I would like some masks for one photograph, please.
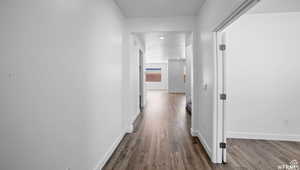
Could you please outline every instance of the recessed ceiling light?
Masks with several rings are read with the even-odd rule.
[[[162,39],[160,40],[162,40],[166,39],[162,36],[158,38]]]

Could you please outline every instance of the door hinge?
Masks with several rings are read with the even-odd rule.
[[[220,46],[219,44],[219,50],[221,51],[225,51],[226,49],[226,45],[225,44],[221,44]]]
[[[220,144],[220,148],[223,149],[227,148],[226,147],[226,143],[222,142]]]
[[[223,94],[220,94],[220,99],[222,100],[226,100],[227,99],[227,95],[225,93],[221,93]]]

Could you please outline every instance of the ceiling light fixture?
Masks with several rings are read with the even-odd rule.
[[[162,35],[160,38],[159,36],[160,40],[164,40],[165,39]]]

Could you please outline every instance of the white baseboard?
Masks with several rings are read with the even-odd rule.
[[[199,131],[194,131],[196,130],[191,129],[191,135],[194,136],[198,137],[198,138],[203,146],[204,148],[211,160],[213,160],[212,150],[207,143],[205,139],[201,134]]]
[[[131,124],[125,129],[124,133],[119,136],[112,145],[106,153],[103,159],[99,162],[97,167],[93,170],[100,170],[104,167],[106,163],[110,158],[114,152],[117,148],[118,144],[119,145],[126,133],[133,133],[134,127],[133,123],[134,123],[135,119],[136,120],[140,113],[139,113],[134,116],[133,117],[131,121]]]
[[[135,115],[134,115],[130,121],[131,122],[129,126],[126,130],[127,133],[133,133],[134,129],[134,123],[136,119],[137,119],[140,114],[140,112],[139,112]]]
[[[185,91],[170,91],[169,89],[168,93],[172,93],[185,94]]]
[[[212,154],[212,150],[207,143],[205,139],[199,131],[198,133],[198,137],[201,143],[204,147],[207,153],[211,160],[212,160],[213,156]]]
[[[122,140],[126,133],[125,131],[124,133],[119,136],[108,150],[104,156],[98,164],[94,170],[102,170],[102,169],[105,165],[106,163],[110,158],[114,152],[115,151]]]
[[[197,131],[196,131],[191,128],[190,130],[191,136],[196,137],[198,136]]]
[[[167,88],[153,87],[151,88],[147,88],[148,91],[166,91],[169,89]]]
[[[140,114],[140,111],[138,111],[138,113],[134,116],[133,117],[131,121],[131,122],[133,125],[136,119],[137,119]]]
[[[130,124],[126,130],[126,133],[133,133],[134,129],[134,125],[132,124]]]
[[[227,132],[227,138],[247,139],[252,139],[265,140],[269,140],[286,141],[293,141],[300,142],[300,135],[292,134],[284,134],[266,133],[260,133],[242,132]]]

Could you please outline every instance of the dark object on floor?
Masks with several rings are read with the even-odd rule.
[[[193,103],[189,102],[186,104],[186,108],[187,112],[191,114],[192,112],[191,113],[192,109],[192,104]]]

